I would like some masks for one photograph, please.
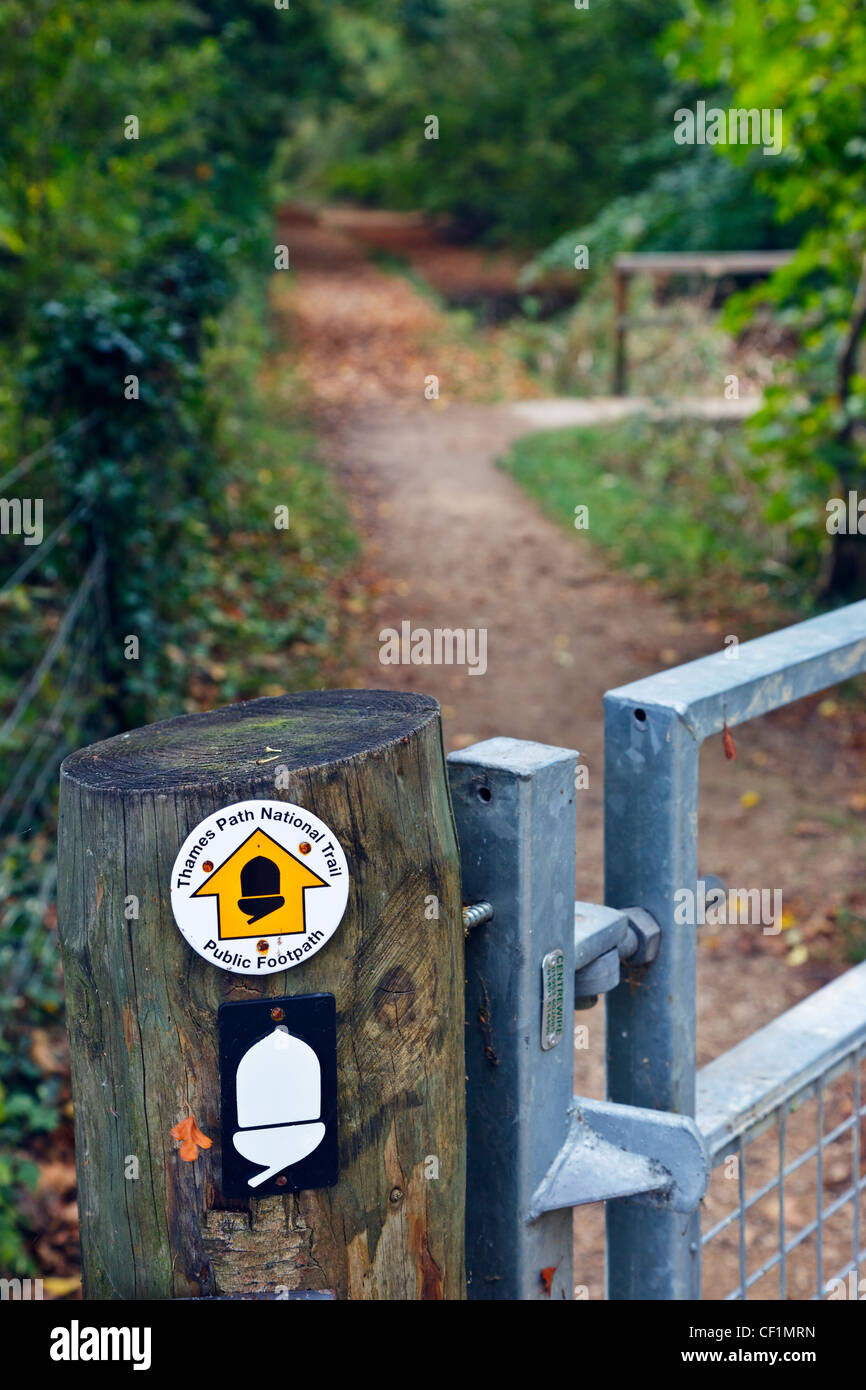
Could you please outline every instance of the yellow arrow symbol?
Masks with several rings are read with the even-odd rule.
[[[256,830],[220,865],[204,880],[191,897],[217,897],[218,933],[220,939],[296,934],[305,932],[305,891],[330,885],[264,831]]]

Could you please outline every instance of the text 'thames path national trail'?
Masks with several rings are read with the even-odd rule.
[[[290,803],[271,801],[244,801],[222,808],[196,826],[180,848],[172,870],[171,899],[175,919],[185,939],[205,960],[234,973],[260,975],[291,968],[319,950],[334,933],[344,914],[348,895],[348,866],[343,849],[333,832],[313,813]]]

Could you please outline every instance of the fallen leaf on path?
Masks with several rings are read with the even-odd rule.
[[[32,1030],[30,1052],[31,1058],[43,1074],[52,1075],[64,1074],[68,1068],[68,1063],[64,1053],[63,1041],[50,1034],[46,1029],[36,1027]]]
[[[81,1286],[81,1278],[72,1276],[64,1277],[47,1276],[42,1279],[43,1292],[48,1294],[50,1299],[60,1299],[78,1291]]]
[[[794,834],[799,837],[804,838],[820,838],[829,836],[833,834],[833,829],[824,822],[816,821],[801,821],[794,824]]]
[[[76,1185],[76,1171],[74,1163],[62,1161],[43,1162],[39,1166],[38,1192],[49,1192],[59,1194],[74,1192]]]

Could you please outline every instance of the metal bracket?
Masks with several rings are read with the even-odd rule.
[[[659,949],[660,933],[654,916],[640,908],[616,909],[574,901],[576,752],[499,737],[449,755],[450,794],[460,843],[466,930],[467,1214],[468,1297],[480,1300],[543,1300],[572,1298],[573,1205],[616,1198],[669,1207],[673,1221],[699,1201],[707,1180],[707,1156],[693,1121],[674,1114],[574,1098],[574,1054],[571,1042],[575,981],[619,976],[619,960],[648,965]],[[645,1208],[627,1213],[633,1224],[656,1215]],[[609,1212],[623,1203],[610,1201]]]
[[[616,1198],[632,1197],[639,1204],[688,1213],[696,1208],[706,1189],[711,1167],[706,1143],[694,1120],[674,1114],[575,1096],[570,1112],[570,1127],[562,1147],[532,1198],[526,1219],[533,1223],[547,1211]]]
[[[573,1235],[571,1211],[553,1211],[529,1226],[524,1218],[532,1196],[565,1140],[574,1088],[573,1015],[574,960],[573,921],[575,869],[576,751],[498,737],[448,756],[451,795],[460,846],[464,903],[490,905],[496,916],[471,928],[466,941],[467,1203],[467,1247],[468,1297],[474,1300],[567,1300],[573,1297],[572,1268]]]
[[[575,1010],[583,1010],[593,1007],[598,1001],[598,996],[616,988],[621,980],[621,961],[633,967],[649,964],[657,957],[661,942],[661,931],[656,919],[645,909],[638,907],[615,909],[599,904],[577,901],[575,905]],[[714,874],[704,877],[705,888],[727,892],[723,881]]]
[[[620,962],[625,959],[632,966],[648,964],[657,957],[660,944],[661,930],[652,915],[642,908],[615,909],[603,905],[579,901],[574,906],[575,968],[575,1009],[591,1008],[598,1001],[598,995],[616,988],[621,979]]]

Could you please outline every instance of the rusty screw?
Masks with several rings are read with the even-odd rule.
[[[310,853],[312,847],[309,842],[301,842],[298,847],[300,853],[306,855]]]
[[[270,1017],[273,1021],[278,1022],[282,1021],[285,1016],[283,1008],[277,1006],[270,1010]]]
[[[492,905],[486,901],[472,904],[464,904],[462,910],[464,933],[467,937],[475,927],[492,919],[494,915]]]
[[[276,1178],[276,1185],[281,1186],[285,1186],[287,1182],[287,1179],[285,1175],[281,1175]]]

